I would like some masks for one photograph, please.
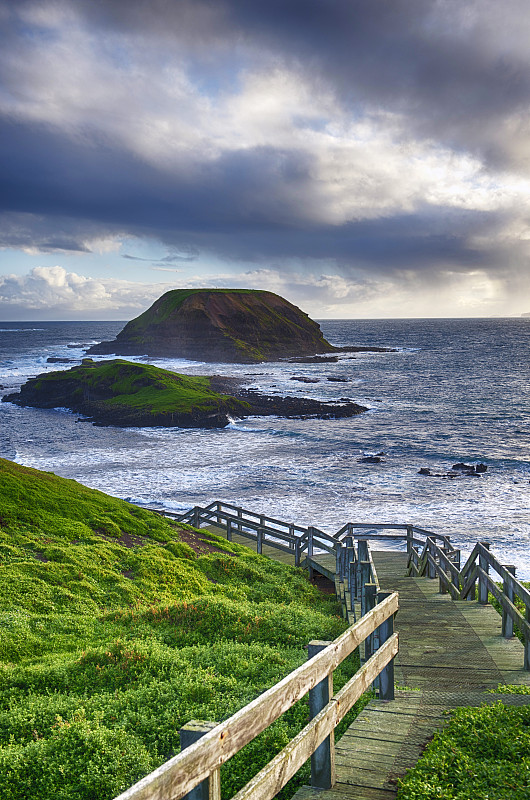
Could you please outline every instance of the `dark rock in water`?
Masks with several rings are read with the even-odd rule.
[[[319,356],[296,357],[287,359],[288,363],[338,363],[338,356]]]
[[[46,359],[47,363],[72,363],[76,360],[75,359],[56,357],[49,357]]]
[[[373,346],[343,346],[345,347],[336,348],[337,351],[342,352],[358,353],[369,352],[385,353],[386,352],[397,352],[397,348],[392,348]]]
[[[328,376],[326,379],[331,382],[345,383],[350,382],[350,379],[343,377]]]
[[[384,463],[381,457],[379,456],[366,456],[359,459],[358,458],[358,463],[364,463],[375,464]]]
[[[481,473],[485,472],[487,468],[485,465],[479,465],[482,469],[476,468],[472,465],[468,465],[462,462],[453,465],[452,470],[442,473],[433,472],[428,468],[421,468],[417,474],[441,478],[452,479],[459,477],[480,477]]]
[[[305,376],[294,376],[289,379],[291,380],[306,383],[318,383],[320,379],[316,378],[313,378]]]
[[[451,469],[454,471],[474,471],[474,467],[473,465],[469,465],[462,462],[457,462],[459,463],[454,464]]]
[[[475,472],[478,473],[484,473],[486,472],[488,468],[486,464],[481,463],[475,466]]]
[[[319,326],[297,307],[275,293],[259,290],[237,289],[175,289],[164,294],[145,312],[128,323],[113,342],[103,342],[90,348],[87,353],[94,354],[146,355],[212,361],[246,363],[275,360],[282,358],[335,352],[335,348],[325,340]]]

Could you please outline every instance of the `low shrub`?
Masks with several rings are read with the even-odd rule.
[[[482,798],[489,800],[527,800],[530,795],[530,707],[509,707],[499,702],[490,706],[484,705],[479,708],[462,708],[456,709],[448,725],[436,735],[415,767],[409,771],[399,786],[398,800],[476,800]]]

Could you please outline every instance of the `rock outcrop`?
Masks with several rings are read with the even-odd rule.
[[[83,415],[96,424],[124,427],[151,427],[155,426],[215,428],[227,426],[230,417],[242,417],[250,413],[250,404],[210,389],[210,378],[181,375],[149,365],[138,364],[119,359],[98,363],[88,358],[80,365],[68,370],[42,374],[27,381],[18,393],[4,396],[2,401],[39,408],[66,408]]]
[[[252,415],[266,416],[270,415],[304,419],[329,419],[351,417],[368,410],[347,397],[335,402],[324,402],[307,398],[273,397],[240,388],[238,380],[218,376],[202,377],[183,375],[149,365],[139,364],[120,359],[114,359],[98,363],[87,357],[80,365],[67,370],[42,374],[27,381],[19,392],[5,396],[1,400],[23,406],[42,408],[66,408],[81,414],[97,425],[125,427],[193,427],[212,428],[225,427],[232,418],[241,418]]]
[[[297,307],[274,293],[260,290],[194,289],[175,289],[164,294],[145,312],[128,323],[113,342],[103,342],[90,348],[88,354],[148,355],[162,357],[172,357],[213,362],[226,362],[251,363],[295,356],[311,355],[337,351],[324,338],[319,326]]]

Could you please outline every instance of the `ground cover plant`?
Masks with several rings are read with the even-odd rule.
[[[4,401],[45,408],[64,407],[103,419],[112,418],[117,425],[120,414],[141,416],[142,424],[169,424],[182,418],[218,414],[232,414],[241,416],[250,410],[248,403],[212,390],[209,377],[189,376],[169,371],[147,364],[140,364],[120,359],[98,362],[85,358],[81,364],[70,369],[45,373],[29,379],[19,392],[5,396]]]
[[[490,800],[525,800],[530,796],[530,707],[510,707],[497,703],[490,706],[456,709],[447,726],[435,736],[416,766],[407,773],[398,790],[398,800],[476,800],[481,797]]]
[[[304,661],[309,639],[334,639],[345,627],[333,599],[319,593],[303,572],[256,555],[248,549],[185,526],[175,526],[162,517],[62,478],[0,460],[0,796],[21,800],[110,799],[179,751],[179,728],[191,719],[223,720]],[[308,707],[304,699],[222,768],[223,797],[230,797],[307,723]],[[351,659],[334,676],[338,689],[356,669]],[[307,781],[307,766],[295,782]]]

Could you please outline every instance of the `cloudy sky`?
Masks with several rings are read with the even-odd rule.
[[[510,316],[530,311],[530,7],[527,0],[129,0],[0,0],[0,317],[4,319],[125,319],[135,316],[167,288],[194,286],[270,288],[318,317]]]

